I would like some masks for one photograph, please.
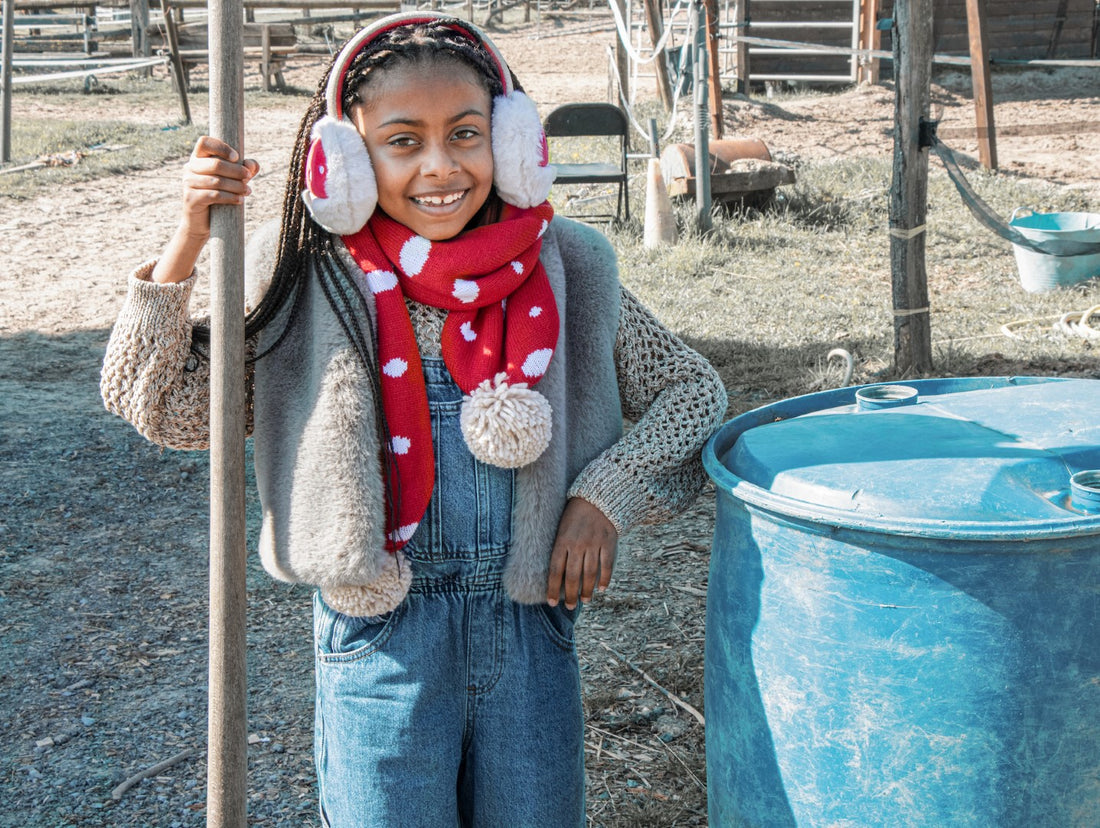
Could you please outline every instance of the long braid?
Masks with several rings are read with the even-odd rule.
[[[307,281],[313,275],[361,364],[371,385],[376,433],[381,448],[389,526],[397,528],[400,481],[382,402],[381,380],[377,360],[377,335],[368,304],[339,253],[334,237],[316,223],[308,213],[301,197],[306,159],[314,125],[326,114],[326,91],[332,67],[328,67],[300,123],[291,156],[285,189],[278,249],[272,279],[259,305],[245,317],[245,337],[254,337],[286,312],[279,335],[254,360],[261,359],[280,345],[294,325]],[[371,40],[352,60],[346,73],[342,103],[345,112],[360,101],[361,91],[373,75],[401,62],[417,63],[452,59],[475,69],[493,98],[504,90],[495,63],[486,49],[441,20],[392,29]],[[494,191],[474,221],[496,220],[502,205]],[[209,342],[209,327],[194,326],[192,349],[201,354]]]

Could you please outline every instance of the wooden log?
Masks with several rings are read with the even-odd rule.
[[[927,195],[928,151],[920,146],[921,121],[929,116],[933,37],[932,26],[932,0],[907,0],[895,6],[893,37],[896,93],[895,98],[895,135],[889,218],[895,346],[895,370],[901,377],[925,374],[932,370],[931,338],[925,255]]]

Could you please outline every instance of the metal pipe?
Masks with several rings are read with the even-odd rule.
[[[3,14],[2,45],[2,67],[0,67],[0,83],[2,83],[2,102],[0,102],[0,163],[7,163],[11,161],[12,66],[14,42],[14,0],[3,0],[2,6]]]
[[[709,148],[709,117],[707,101],[708,91],[708,59],[706,39],[705,6],[702,0],[697,0],[692,5],[695,49],[694,90],[695,116],[694,133],[696,153],[696,190],[697,224],[701,232],[706,233],[712,230]]]

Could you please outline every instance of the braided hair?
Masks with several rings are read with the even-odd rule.
[[[390,526],[396,526],[399,479],[382,404],[375,329],[366,300],[338,252],[338,241],[311,218],[301,197],[306,160],[314,125],[326,114],[326,92],[333,66],[322,77],[298,128],[287,174],[277,255],[270,285],[258,306],[245,317],[245,336],[251,339],[283,315],[279,336],[253,359],[261,359],[281,345],[295,321],[307,280],[314,276],[371,383],[379,443],[382,448]],[[360,102],[372,79],[391,67],[451,61],[471,67],[492,98],[503,93],[503,86],[494,60],[482,44],[454,28],[456,24],[443,20],[433,20],[391,28],[372,38],[349,64],[342,92],[342,106],[345,113]],[[499,219],[501,202],[494,189],[471,225],[488,223]],[[193,332],[193,348],[209,343],[209,327],[196,326]]]

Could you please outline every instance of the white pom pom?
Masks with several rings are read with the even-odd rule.
[[[506,374],[500,373],[492,380],[484,380],[463,402],[460,414],[460,424],[465,441],[473,456],[482,462],[504,468],[518,468],[533,462],[546,450],[551,438],[552,412],[548,400],[525,383],[508,383]]]

